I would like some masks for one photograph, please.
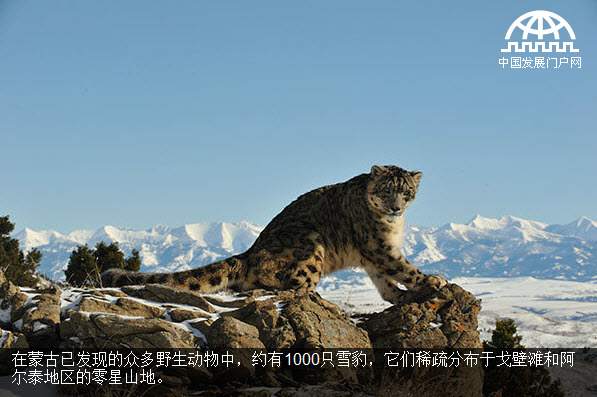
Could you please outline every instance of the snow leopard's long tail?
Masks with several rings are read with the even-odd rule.
[[[101,287],[119,287],[127,285],[163,284],[187,289],[203,293],[211,293],[236,286],[242,279],[246,271],[245,261],[237,256],[229,258],[198,268],[186,271],[171,273],[144,273],[132,272],[121,269],[110,269],[101,273]]]

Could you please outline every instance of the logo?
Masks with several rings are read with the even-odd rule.
[[[567,65],[581,69],[581,58],[561,56],[557,53],[579,53],[578,49],[574,47],[575,34],[569,23],[559,15],[549,11],[538,10],[524,13],[512,23],[506,33],[507,47],[501,49],[501,53],[547,53],[547,56],[526,57],[520,56],[507,58],[503,57],[498,60],[503,69],[508,65],[513,69],[541,69],[554,68],[558,69],[563,65]]]

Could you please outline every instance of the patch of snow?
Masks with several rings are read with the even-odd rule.
[[[277,296],[272,294],[270,295],[264,295],[260,297],[254,299],[257,301],[263,301]]]
[[[0,347],[3,347],[4,344],[6,340],[7,340],[10,333],[9,331],[3,330],[0,336]]]
[[[83,297],[82,293],[72,289],[66,289],[62,291],[60,298],[61,309],[61,316],[66,316],[67,312],[72,310],[74,311],[78,310],[79,305]]]
[[[11,322],[11,318],[12,308],[10,305],[5,309],[1,309],[0,307],[0,323],[2,323],[7,324]]]
[[[282,310],[286,305],[286,303],[281,301],[275,301],[274,304],[276,307],[276,308],[278,315],[282,315]]]
[[[187,320],[180,323],[172,322],[171,324],[177,327],[187,331],[194,335],[196,337],[203,340],[206,344],[207,343],[207,339],[203,333],[199,330],[191,325],[191,324],[196,322],[205,321],[205,319],[194,319],[190,320]]]
[[[33,331],[34,333],[46,328],[48,328],[48,325],[46,324],[44,324],[38,321],[35,321],[33,325]]]
[[[114,313],[96,312],[92,312],[80,311],[80,313],[88,315],[99,315],[107,317],[114,316],[119,317],[123,319],[127,319],[134,320],[139,319],[143,319],[146,317],[140,316],[132,316]]]
[[[205,294],[201,294],[204,296],[216,298],[223,301],[227,302],[241,300],[247,298],[243,296],[239,296],[236,294],[228,292],[221,292],[219,293]]]

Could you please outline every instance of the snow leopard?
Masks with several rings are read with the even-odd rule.
[[[423,173],[416,171],[409,171],[394,165],[374,165],[370,171],[343,182],[318,188],[304,194],[288,205],[265,227],[251,247],[245,252],[199,268],[171,273],[136,273],[113,268],[101,274],[101,286],[139,285],[153,283],[175,286],[202,293],[211,293],[223,290],[244,291],[255,289],[281,290],[292,289],[313,293],[321,277],[345,268],[358,267],[366,271],[384,300],[394,304],[400,302],[406,291],[436,291],[447,283],[445,278],[437,274],[425,275],[401,253],[405,209],[415,200]]]

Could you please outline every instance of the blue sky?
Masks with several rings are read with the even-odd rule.
[[[0,191],[0,214],[9,214],[18,227],[64,231],[109,225],[145,228],[157,224],[177,225],[201,221],[251,221],[263,225],[299,194],[322,185],[340,182],[369,170],[372,164],[394,164],[424,172],[419,195],[407,214],[407,223],[429,225],[467,221],[477,213],[493,217],[510,214],[552,223],[566,223],[582,215],[597,218],[597,131],[596,126],[597,92],[597,3],[593,1],[407,2],[383,1],[268,1],[252,2],[176,1],[0,1],[0,150],[3,173]],[[520,14],[537,9],[550,10],[565,18],[574,29],[583,64],[582,70],[502,70],[498,64],[507,28]]]

